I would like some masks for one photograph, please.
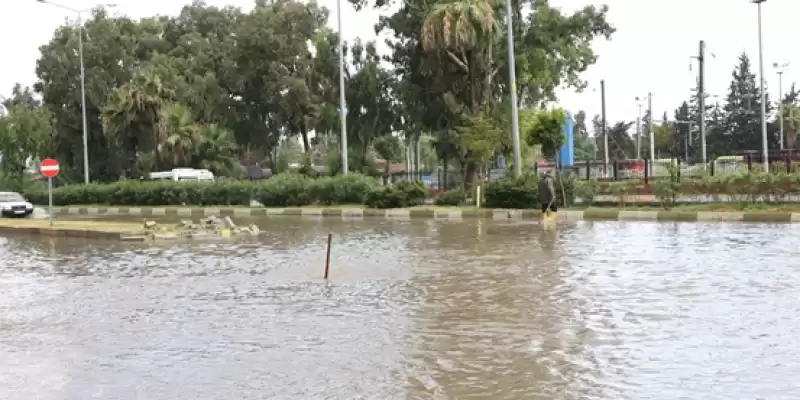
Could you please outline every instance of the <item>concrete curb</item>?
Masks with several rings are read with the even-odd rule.
[[[169,216],[189,218],[201,218],[213,215],[218,216],[243,217],[265,217],[298,216],[318,218],[329,217],[346,219],[377,218],[406,220],[411,219],[430,219],[455,221],[465,219],[526,220],[539,219],[541,213],[537,210],[472,209],[465,210],[424,208],[416,209],[390,209],[386,210],[354,208],[259,208],[227,207],[53,207],[56,215],[76,216],[81,215],[159,217]],[[588,220],[611,221],[715,221],[738,222],[800,222],[800,213],[784,212],[698,212],[625,210],[596,208],[584,210],[563,210],[557,213],[557,219],[568,221]]]
[[[0,226],[0,234],[24,234],[38,236],[42,236],[58,238],[74,238],[98,240],[123,241],[129,241],[140,242],[145,241],[145,236],[135,236],[119,232],[85,229],[81,229],[57,227],[48,228],[34,227],[26,227]]]

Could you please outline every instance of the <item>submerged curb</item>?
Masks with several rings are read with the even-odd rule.
[[[146,239],[142,236],[136,236],[125,233],[92,229],[81,229],[61,227],[56,226],[44,228],[40,227],[4,226],[0,226],[0,234],[23,234],[59,238],[70,238],[100,240],[123,241],[131,241],[140,242]]]
[[[122,216],[156,217],[173,216],[192,218],[215,216],[246,217],[277,217],[284,216],[329,217],[346,219],[357,218],[412,219],[461,220],[461,219],[528,220],[541,219],[539,210],[471,209],[462,210],[454,209],[390,209],[386,210],[355,208],[273,208],[199,207],[171,208],[161,207],[54,207],[55,215]],[[694,212],[672,211],[650,211],[603,209],[590,209],[586,210],[564,210],[557,213],[558,220],[578,221],[583,220],[612,221],[714,221],[737,222],[800,222],[800,213],[784,212]]]

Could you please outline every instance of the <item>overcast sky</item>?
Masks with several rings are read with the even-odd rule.
[[[672,117],[672,110],[689,95],[696,78],[697,66],[690,72],[690,57],[697,54],[699,39],[705,39],[709,53],[706,70],[707,92],[724,96],[738,55],[745,51],[750,55],[756,72],[758,65],[757,6],[748,0],[608,0],[601,2],[610,5],[610,20],[618,29],[611,41],[598,40],[595,45],[600,60],[583,75],[591,86],[581,94],[566,89],[560,92],[560,105],[574,112],[583,109],[591,116],[600,112],[599,81],[606,79],[607,113],[610,122],[635,119],[639,111],[634,98],[652,92],[654,113],[659,116],[666,110]],[[35,64],[39,53],[38,47],[49,40],[55,28],[74,16],[63,10],[31,0],[8,1],[0,15],[0,32],[5,55],[0,72],[0,94],[7,95],[14,83],[32,84],[35,80]],[[784,75],[784,91],[796,79],[800,79],[800,53],[793,46],[796,42],[795,18],[800,14],[800,0],[769,0],[763,4],[763,26],[765,75],[772,95],[777,97],[778,79],[773,63],[791,63]],[[116,11],[136,18],[158,14],[174,15],[190,0],[118,0]],[[347,40],[357,37],[371,39],[375,37],[373,27],[380,13],[372,10],[357,12],[345,2],[343,18]],[[590,3],[586,0],[551,0],[552,4],[571,11]],[[247,9],[252,8],[253,0],[207,0],[212,5],[230,4]],[[76,8],[90,7],[97,2],[81,0],[64,0],[60,3]],[[331,24],[336,25],[336,1],[320,0],[321,4],[332,10]]]

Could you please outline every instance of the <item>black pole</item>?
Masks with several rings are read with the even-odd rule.
[[[608,150],[609,152],[608,145],[607,129],[606,110],[605,82],[605,81],[601,79],[601,108],[602,130],[604,154],[604,175],[606,175],[608,166],[609,157]]]

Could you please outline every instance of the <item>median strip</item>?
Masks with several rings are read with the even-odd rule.
[[[407,220],[412,219],[458,220],[469,219],[522,220],[533,220],[541,218],[539,210],[458,208],[452,207],[423,207],[392,209],[376,209],[352,207],[347,208],[329,207],[291,207],[283,208],[203,207],[55,207],[54,211],[56,215],[69,216],[81,215],[92,216],[133,216],[145,218],[150,217],[218,216],[253,217],[300,217],[356,219],[361,218],[375,218]],[[560,220],[577,221],[584,220],[593,221],[675,221],[690,222],[699,221],[740,222],[800,222],[800,213],[784,211],[701,211],[616,209],[610,208],[589,208],[584,209],[561,210],[557,215]]]

